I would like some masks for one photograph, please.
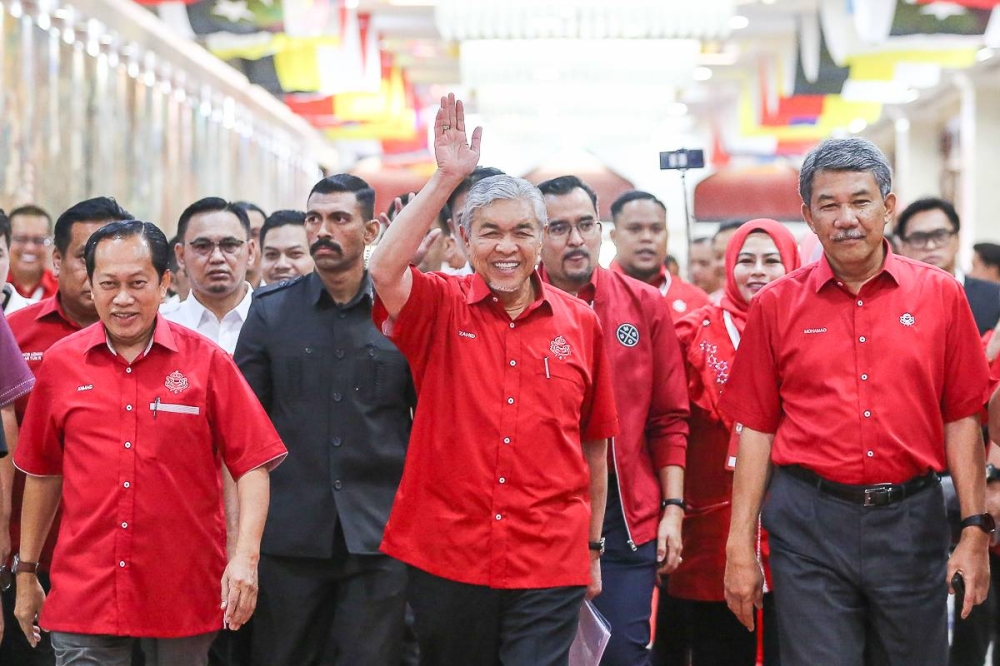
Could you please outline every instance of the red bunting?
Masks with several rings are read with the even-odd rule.
[[[799,95],[780,98],[777,110],[774,114],[768,113],[766,108],[762,109],[761,126],[778,127],[799,124],[814,124],[823,111],[823,103],[824,99],[822,95]]]

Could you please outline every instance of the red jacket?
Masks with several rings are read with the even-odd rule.
[[[611,442],[609,466],[616,472],[630,543],[633,548],[655,539],[660,518],[662,497],[658,471],[668,465],[684,466],[687,441],[688,400],[683,362],[667,302],[657,290],[627,276],[597,267],[590,282],[577,296],[591,304],[602,325],[606,351],[610,360],[620,432]],[[539,268],[543,280],[548,281],[544,269]]]

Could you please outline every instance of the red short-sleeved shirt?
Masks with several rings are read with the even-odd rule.
[[[962,287],[951,275],[931,266],[894,255],[887,249],[883,270],[854,294],[838,282],[825,257],[765,287],[754,300],[729,381],[723,393],[722,407],[733,419],[753,429],[775,435],[771,456],[776,465],[801,465],[830,480],[849,484],[896,483],[945,467],[944,424],[976,414],[983,404],[989,374],[978,332]]]
[[[14,463],[29,475],[62,476],[63,517],[51,571],[52,588],[41,615],[41,626],[50,631],[142,637],[180,637],[204,633],[222,628],[221,577],[225,567],[225,527],[221,500],[220,457],[235,478],[259,466],[277,464],[286,452],[270,421],[228,354],[202,336],[159,317],[148,352],[129,365],[109,348],[102,323],[95,324],[50,347],[38,373],[37,389],[26,413]]]
[[[58,294],[28,306],[9,315],[8,322],[24,358],[32,372],[36,375],[45,353],[54,343],[80,330],[79,326],[65,315]],[[20,536],[20,523],[24,482],[24,474],[16,470],[13,484],[10,529],[12,545],[11,553],[19,552]],[[40,556],[41,570],[47,570],[51,561],[61,517],[61,508],[56,515]],[[18,424],[22,422],[31,393],[22,397],[15,402],[15,411]]]
[[[372,318],[396,344],[411,364],[418,400],[403,476],[384,535],[382,551],[437,576],[464,583],[511,589],[585,585],[589,582],[588,532],[590,516],[589,473],[580,442],[614,436],[618,429],[608,363],[597,317],[584,302],[542,284],[536,275],[532,277],[539,297],[512,322],[482,278],[475,274],[459,278],[413,270],[413,287],[407,303],[394,321],[388,321],[385,307],[377,300]]]
[[[667,301],[672,318],[675,322],[690,312],[710,303],[708,295],[701,289],[669,273],[665,267],[661,266],[659,273],[653,276],[647,283],[659,290]],[[624,274],[624,270],[616,261],[612,261],[609,267],[613,272]]]
[[[661,504],[662,496],[658,471],[668,465],[685,466],[689,412],[683,360],[666,302],[656,290],[627,276],[598,267],[589,282],[577,294],[577,298],[591,304],[602,325],[606,350],[611,364],[620,430],[609,453],[609,462],[617,473],[624,510],[631,540],[639,546],[655,539],[662,512]],[[547,274],[540,268],[540,276],[548,283]]]

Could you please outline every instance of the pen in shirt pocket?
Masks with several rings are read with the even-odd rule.
[[[551,378],[549,368],[549,361],[548,357],[544,357],[544,365],[546,378],[549,379]]]
[[[155,421],[156,418],[158,409],[159,409],[160,402],[161,402],[159,397],[157,396],[154,401],[152,410],[152,414]]]

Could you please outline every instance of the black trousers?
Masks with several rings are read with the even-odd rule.
[[[220,630],[216,636],[209,651],[209,666],[250,666],[251,661],[253,618],[252,616],[249,621],[235,631],[227,629]]]
[[[946,596],[946,569],[950,535],[939,483],[897,503],[882,507],[866,507],[833,498],[777,468],[762,513],[763,524],[769,533],[782,666],[863,666],[866,649],[878,658],[873,662],[893,666],[943,666],[948,660]]]
[[[585,593],[583,586],[515,590],[499,589],[454,582],[410,566],[407,598],[414,612],[421,665],[429,666],[567,666],[570,647],[576,634],[579,614]]]
[[[331,559],[297,558],[278,557],[262,554],[259,565],[259,598],[254,618],[252,662],[256,666],[399,666],[401,660],[407,571],[405,565],[384,555],[352,555],[345,552]]]
[[[996,597],[996,590],[1000,584],[1000,558],[990,552],[991,586],[987,599],[981,604],[974,607],[968,618],[963,620],[957,611],[955,615],[949,662],[950,666],[983,666],[991,642],[1000,634],[997,630]],[[992,663],[996,666],[1000,666],[1000,650],[995,645]]]
[[[594,604],[611,625],[611,637],[601,661],[601,666],[650,666],[650,653],[647,647],[650,641],[650,622],[652,595],[656,580],[656,540],[638,546],[634,551],[628,544],[629,536],[622,510],[616,478],[612,476],[609,481],[608,499],[602,534],[606,540],[606,549],[601,559],[602,593],[592,600]]]

